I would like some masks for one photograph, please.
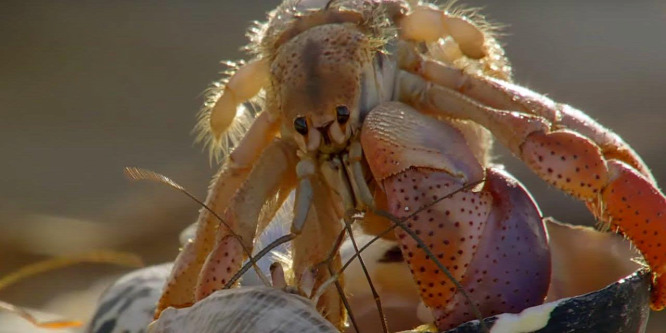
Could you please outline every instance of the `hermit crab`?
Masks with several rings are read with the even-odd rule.
[[[642,254],[652,283],[650,306],[657,311],[666,305],[666,215],[666,201],[645,163],[621,138],[577,110],[512,83],[511,69],[491,26],[473,11],[409,0],[287,0],[250,32],[250,61],[238,65],[225,81],[212,88],[198,127],[211,150],[227,152],[221,169],[214,179],[193,240],[185,244],[172,269],[155,313],[157,319],[166,307],[188,308],[216,291],[236,285],[238,275],[254,264],[254,258],[244,265],[255,245],[254,241],[292,192],[296,192],[290,232],[265,248],[291,241],[293,286],[317,291],[316,309],[338,330],[345,326],[344,282],[338,249],[352,223],[367,233],[395,241],[413,276],[420,296],[439,330],[450,329],[470,320],[502,313],[515,313],[544,302],[550,284],[551,260],[546,231],[540,211],[525,188],[489,158],[492,139],[505,146],[545,181],[585,203],[592,213],[611,230],[626,236]],[[247,105],[258,106],[258,111],[248,110]]]

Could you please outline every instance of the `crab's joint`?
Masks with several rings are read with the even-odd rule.
[[[349,171],[352,177],[350,177],[354,191],[360,203],[371,210],[375,209],[374,197],[371,190],[369,188],[364,176],[362,162],[363,153],[361,143],[357,141],[355,141],[350,144],[349,153]]]
[[[303,158],[297,163],[296,170],[297,176],[299,180],[298,187],[296,191],[297,194],[294,206],[294,216],[291,228],[291,233],[297,235],[301,233],[313,200],[313,190],[311,180],[310,178],[314,176],[316,172],[315,162],[308,158]]]
[[[427,6],[419,6],[402,18],[399,22],[401,36],[403,39],[429,43],[435,42],[441,38],[449,36],[453,38],[464,55],[472,59],[481,59],[487,55],[485,48],[485,37],[482,31],[466,18],[450,16],[445,12],[441,10]]]
[[[345,143],[346,139],[346,137],[343,129],[341,124],[334,122],[329,127],[329,135],[333,140],[336,144],[341,145]]]
[[[275,288],[283,289],[287,287],[287,285],[284,270],[282,266],[279,262],[275,262],[270,265],[269,271],[270,270],[272,285]]]
[[[229,163],[238,168],[252,168],[252,162],[257,160],[263,149],[273,141],[278,130],[279,122],[275,121],[269,112],[262,112],[257,116],[252,125],[246,134],[242,139],[239,145],[239,149],[234,149],[229,156]]]
[[[269,63],[267,59],[258,59],[241,66],[229,79],[225,86],[224,90],[212,109],[210,115],[210,127],[213,135],[216,139],[230,127],[235,116],[239,105],[257,95],[262,88],[266,86],[269,81]]]

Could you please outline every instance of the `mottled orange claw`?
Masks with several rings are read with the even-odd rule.
[[[612,229],[626,236],[639,249],[652,272],[654,279],[651,306],[654,310],[662,310],[666,305],[666,250],[666,199],[654,184],[632,166],[620,161],[606,158],[596,144],[584,136],[565,130],[547,133],[537,132],[530,135],[522,146],[522,157],[531,168],[546,181],[580,199],[586,201],[597,218],[610,224]]]
[[[600,213],[605,215],[604,219],[610,222],[611,226],[630,239],[635,246],[640,250],[653,273],[654,279],[651,306],[653,310],[662,310],[666,305],[666,200],[661,192],[650,182],[628,165],[617,161],[609,161],[611,180],[610,184],[604,189],[601,195],[601,200],[606,210]]]
[[[589,198],[595,196],[607,181],[607,169],[598,147],[594,143],[580,135],[569,131],[558,131],[549,133],[537,132],[529,135],[527,140],[522,146],[522,157],[531,168],[544,180],[578,198]]]
[[[463,321],[476,319],[475,308],[484,316],[507,312],[518,312],[528,307],[542,303],[546,295],[550,279],[550,254],[540,212],[525,189],[505,172],[490,168],[483,170],[463,139],[462,132],[447,122],[437,122],[402,103],[387,103],[372,110],[365,120],[362,142],[374,177],[381,185],[386,194],[386,209],[395,216],[405,220],[405,226],[421,239],[434,257],[430,256],[406,230],[395,229],[404,257],[409,265],[425,305],[431,309],[438,329],[453,328]],[[465,183],[484,179],[482,189],[464,189]],[[466,294],[440,269],[435,260],[447,268],[453,278],[460,283]],[[469,158],[453,158],[461,155]]]
[[[556,187],[585,202],[599,220],[610,225],[612,229],[626,236],[640,251],[653,274],[654,279],[651,305],[652,309],[663,309],[666,305],[666,254],[662,248],[666,245],[666,199],[657,187],[649,169],[635,152],[614,133],[596,122],[580,111],[566,105],[556,103],[544,96],[507,82],[483,76],[469,75],[428,58],[413,51],[404,51],[403,57],[407,72],[401,73],[402,99],[440,117],[450,117],[472,121],[485,127],[501,142],[543,179]]]

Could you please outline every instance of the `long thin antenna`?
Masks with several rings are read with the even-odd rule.
[[[267,254],[278,246],[290,241],[294,239],[298,235],[290,233],[280,237],[269,244],[260,251],[259,251],[255,257],[255,259],[261,259]],[[226,284],[224,288],[227,289],[231,287],[251,266],[252,268],[252,263],[248,262],[242,266],[240,270],[236,272]]]
[[[466,189],[470,189],[483,182],[485,178],[466,185],[444,197],[437,199],[412,213],[403,219],[399,219],[395,215],[383,210],[372,210],[377,215],[382,216],[388,219],[398,227],[404,230],[414,240],[435,264],[447,277],[456,287],[458,291],[462,294],[469,304],[472,312],[476,316],[480,323],[481,328],[483,332],[488,333],[489,331],[484,322],[482,314],[465,289],[446,267],[442,264],[416,233],[409,228],[405,226],[404,222],[426,209],[449,197],[449,198],[456,193]]]
[[[397,227],[401,228],[412,237],[428,256],[456,287],[457,289],[469,303],[472,311],[479,320],[482,331],[489,332],[478,308],[465,289],[446,267],[441,263],[420,238],[410,229],[405,226],[403,222],[430,207],[450,197],[459,192],[473,188],[484,181],[483,179],[465,185],[449,194],[431,202],[416,210],[411,214],[401,219],[386,211],[372,209],[373,213],[386,218],[394,224],[380,233],[362,247],[358,248],[350,228],[349,223],[345,221],[346,228],[341,233],[341,237],[347,229],[356,253],[343,265],[339,272],[334,272],[330,264],[336,252],[334,252],[321,264],[326,263],[333,280],[339,292],[344,305],[348,313],[353,326],[358,332],[358,327],[338,279],[355,258],[359,258],[365,275],[369,282],[381,317],[384,318],[380,300],[360,255],[366,249],[381,237]],[[254,258],[248,249],[240,242],[240,238],[226,222],[214,211],[184,188],[166,176],[146,169],[126,167],[125,174],[132,180],[148,180],[162,183],[182,192],[203,207],[219,220],[222,224],[226,226],[234,237],[238,239],[244,251],[248,256],[249,260],[230,280],[224,288],[228,288],[236,281],[252,266],[265,284],[270,287],[268,279],[259,268],[256,263],[257,258],[261,258],[280,245],[293,240],[297,235],[291,233],[278,238],[259,252]],[[387,332],[386,321],[382,319],[383,332]],[[330,283],[324,283],[320,288],[330,285]],[[317,294],[324,293],[318,289]]]
[[[460,192],[471,189],[482,183],[485,179],[484,179],[467,184],[456,190],[423,206],[404,218],[400,219],[388,212],[381,210],[373,210],[373,213],[385,217],[390,220],[393,224],[374,237],[352,255],[333,278],[337,279],[357,257],[371,245],[379,239],[393,230],[398,227],[406,231],[428,255],[438,267],[452,282],[469,303],[472,311],[479,321],[482,331],[487,333],[489,330],[485,324],[482,316],[478,308],[464,288],[451,273],[433,254],[421,239],[417,235],[404,225],[404,222],[419,213],[448,198]]]
[[[402,219],[405,220],[409,219],[428,208],[438,203],[443,200],[450,198],[454,195],[460,192],[473,188],[482,182],[484,180],[473,182],[462,187],[416,210],[411,214]],[[363,246],[360,248],[360,252],[362,252],[379,239],[393,230],[399,226],[395,223],[390,226],[374,237]],[[353,254],[348,260],[342,268],[341,273],[348,267],[357,256],[357,254]],[[396,219],[398,218],[394,216]]]
[[[403,222],[398,219],[393,215],[383,210],[375,210],[375,214],[385,217],[409,234],[412,238],[431,259],[437,266],[450,280],[456,287],[457,289],[469,303],[472,311],[479,320],[483,332],[489,332],[483,321],[483,318],[478,308],[465,289],[451,273],[435,256],[418,235],[409,228],[405,226]]]
[[[367,281],[368,281],[373,297],[375,301],[379,316],[382,327],[382,332],[388,333],[388,329],[386,319],[381,302],[380,297],[375,288],[369,273],[363,259],[361,255],[351,227],[351,222],[345,219],[345,227],[349,236],[354,249]]]
[[[329,279],[320,286],[317,290],[316,296],[311,298],[315,304],[323,292],[322,287],[331,285],[330,284],[334,282],[339,293],[344,306],[349,316],[352,326],[359,332],[357,323],[352,313],[351,308],[342,288],[337,278],[339,276],[333,270],[331,263],[342,243],[346,229],[342,229],[336,240],[335,244],[332,248],[329,254],[325,260],[315,265],[316,266],[326,265],[327,268],[331,276],[335,276],[335,280]],[[259,251],[255,257],[259,259],[271,252],[272,250],[281,245],[294,239],[298,235],[290,232],[290,233],[282,236],[276,239]],[[238,272],[235,273],[225,286],[225,288],[229,288],[236,281],[250,268],[250,263],[245,263]],[[315,295],[314,290],[312,295]],[[330,283],[326,282],[331,281]]]
[[[342,286],[339,281],[339,275],[334,270],[332,264],[335,257],[339,252],[339,250],[343,242],[345,233],[347,229],[343,228],[336,239],[336,241],[329,254],[327,260],[322,263],[325,263],[331,278],[335,277],[334,282],[339,295],[347,312],[350,321],[352,325],[357,333],[361,333],[357,322],[354,316],[353,312],[344,292],[344,288]],[[320,285],[319,291],[317,289],[317,294],[322,289]],[[323,295],[323,292],[320,293]]]
[[[237,239],[243,250],[248,257],[249,261],[254,268],[259,277],[266,286],[271,286],[270,281],[257,265],[256,261],[251,252],[245,245],[240,236],[214,211],[203,202],[188,191],[185,188],[166,176],[150,170],[134,167],[124,167],[124,173],[130,180],[135,181],[145,180],[157,182],[166,185],[183,193],[201,206],[209,212],[221,223],[227,228],[233,237]],[[225,289],[229,288],[226,285]]]

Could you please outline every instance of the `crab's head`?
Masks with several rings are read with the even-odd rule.
[[[293,138],[303,153],[334,153],[342,150],[347,146],[350,139],[359,129],[364,113],[378,103],[376,96],[379,87],[375,83],[374,69],[377,57],[368,38],[355,24],[345,23],[320,25],[307,29],[280,46],[271,65],[272,88],[282,121],[282,135]]]

